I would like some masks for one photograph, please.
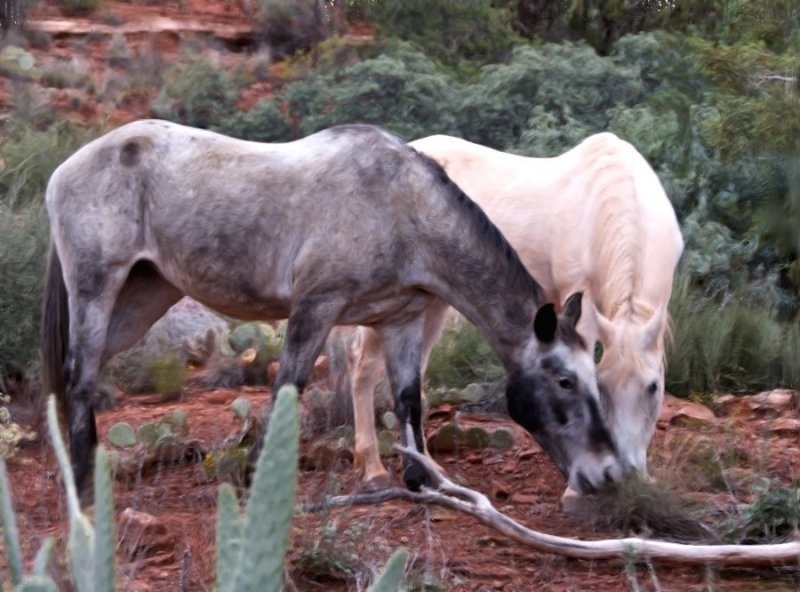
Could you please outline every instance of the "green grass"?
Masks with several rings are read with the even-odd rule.
[[[796,362],[800,349],[800,324],[777,321],[769,307],[750,297],[743,289],[724,295],[706,296],[684,276],[679,276],[675,282],[670,308],[673,320],[673,342],[668,348],[666,390],[678,396],[688,396],[694,393],[721,392],[750,392],[779,387],[795,388],[800,385],[800,369]]]

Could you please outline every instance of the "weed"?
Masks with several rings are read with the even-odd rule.
[[[293,563],[294,570],[300,573],[306,578],[319,582],[352,581],[359,572],[363,571],[366,567],[357,543],[369,529],[365,523],[357,522],[342,529],[338,521],[333,519],[320,526],[316,540],[312,547],[302,550]]]
[[[739,537],[743,542],[761,542],[766,543],[777,542],[789,539],[793,533],[798,533],[800,522],[800,478],[787,487],[781,486],[775,481],[767,481],[766,486],[762,488],[756,500],[745,509],[743,523],[738,527]]]

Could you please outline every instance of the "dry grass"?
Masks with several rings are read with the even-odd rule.
[[[611,491],[581,498],[573,510],[575,521],[596,530],[615,530],[624,535],[633,534],[682,542],[715,542],[719,540],[717,533],[698,518],[701,508],[699,504],[688,501],[666,484],[649,482],[636,478],[630,478]]]

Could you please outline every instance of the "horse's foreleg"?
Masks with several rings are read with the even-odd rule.
[[[280,358],[278,375],[273,385],[273,392],[275,396],[282,386],[293,383],[301,393],[313,368],[314,363],[320,353],[341,309],[332,303],[311,299],[306,299],[295,302],[288,320],[284,345]],[[263,433],[257,433],[257,438],[248,455],[248,463],[251,468],[255,466],[263,445]]]
[[[389,475],[380,458],[375,428],[374,413],[374,400],[375,390],[384,375],[383,345],[380,337],[374,330],[360,326],[357,330],[357,337],[348,360],[352,384],[351,392],[354,410],[355,430],[355,451],[354,458],[356,466],[363,470],[363,482],[368,488],[379,487],[389,484]]]
[[[421,355],[421,376],[424,378],[426,374],[428,362],[433,348],[438,342],[442,335],[445,325],[446,316],[449,306],[447,302],[437,297],[430,306],[425,310],[423,320],[423,339]],[[445,472],[430,455],[426,448],[425,453],[431,460],[443,473]]]
[[[314,365],[336,320],[340,307],[327,303],[316,305],[314,300],[295,302],[287,324],[286,334],[279,364],[279,371],[272,389],[276,393],[284,384],[294,384],[300,392],[305,387]]]
[[[422,430],[421,375],[420,370],[423,330],[423,319],[421,315],[411,322],[403,325],[394,325],[381,327],[380,332],[383,339],[388,373],[394,396],[395,412],[400,423],[401,439],[404,446],[413,445],[420,452],[425,452],[424,435]],[[414,461],[405,459],[404,480],[409,489],[416,491],[423,485],[428,484],[430,479],[427,473],[421,465]]]

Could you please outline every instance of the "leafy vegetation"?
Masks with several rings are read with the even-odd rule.
[[[677,211],[686,244],[672,309],[676,340],[669,356],[667,389],[682,396],[711,389],[750,390],[773,386],[795,386],[800,378],[792,360],[800,342],[797,327],[800,304],[800,84],[798,6],[789,0],[758,2],[712,0],[630,4],[622,0],[555,3],[526,0],[411,1],[359,0],[342,4],[314,1],[261,0],[257,5],[263,33],[276,54],[288,55],[280,67],[264,73],[264,64],[225,69],[198,55],[186,55],[170,66],[145,54],[135,55],[117,39],[113,57],[137,82],[128,84],[110,76],[102,97],[145,97],[162,70],[165,82],[152,105],[153,115],[257,141],[287,141],[339,123],[362,122],[379,124],[408,140],[436,133],[453,134],[503,150],[541,157],[562,153],[590,134],[608,129],[634,144],[654,167]],[[6,280],[0,287],[0,367],[6,376],[32,368],[45,223],[39,210],[44,186],[54,167],[96,132],[61,122],[28,97],[15,97],[15,115],[6,122],[0,173],[0,271]],[[239,87],[249,79],[266,79],[274,83],[275,93],[247,110],[236,109]],[[347,18],[370,20],[379,30],[374,41],[337,37]],[[438,377],[440,363],[433,357],[431,383],[454,381],[453,387],[481,379],[482,371]],[[485,344],[467,336],[475,350],[467,366],[492,366]],[[59,78],[53,85],[76,84]]]

